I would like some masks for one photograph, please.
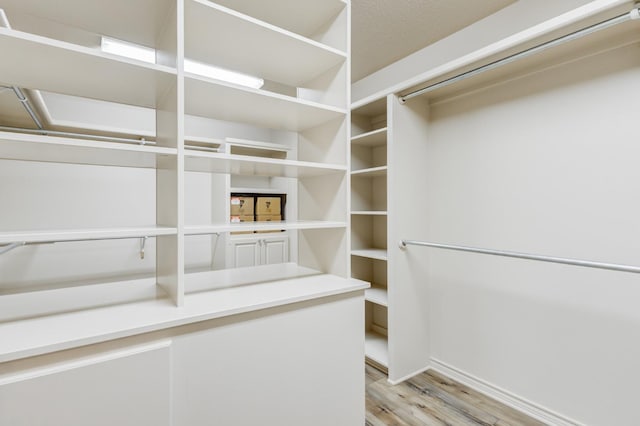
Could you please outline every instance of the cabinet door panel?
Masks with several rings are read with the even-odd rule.
[[[0,425],[23,426],[133,426],[148,425],[161,426],[170,424],[170,348],[167,342],[144,348],[139,348],[55,365],[34,370],[7,373],[0,376]]]
[[[262,264],[275,264],[288,262],[289,258],[288,247],[288,237],[275,237],[273,238],[267,238],[263,239],[262,250]]]
[[[232,267],[235,268],[256,266],[260,264],[260,249],[259,240],[255,239],[251,240],[247,240],[231,241],[231,253]]]

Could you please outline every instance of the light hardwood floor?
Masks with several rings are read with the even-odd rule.
[[[385,374],[366,364],[366,426],[450,426],[492,425],[499,426],[539,426],[544,424],[435,372],[428,371],[398,385],[389,385]]]

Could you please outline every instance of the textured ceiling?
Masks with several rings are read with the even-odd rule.
[[[364,0],[352,0],[352,81],[356,81],[477,21],[516,1],[513,0]]]

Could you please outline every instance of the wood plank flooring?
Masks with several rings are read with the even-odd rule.
[[[544,424],[435,372],[428,371],[398,385],[390,385],[385,374],[371,366],[366,364],[366,426],[478,426],[540,426]]]

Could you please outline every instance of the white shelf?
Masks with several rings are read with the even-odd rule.
[[[146,146],[132,144],[89,140],[5,132],[0,132],[0,158],[5,159],[49,162],[117,166],[155,168],[159,157],[177,155],[177,149],[144,145]]]
[[[295,1],[285,0],[258,1],[254,0],[219,0],[215,2],[274,25],[307,37],[311,37],[323,26],[334,18],[346,5],[345,0],[299,0]]]
[[[351,215],[373,216],[385,216],[387,215],[387,211],[353,211],[352,210]]]
[[[196,151],[186,149],[185,154],[185,170],[192,171],[219,173],[228,173],[238,175],[282,177],[298,178],[346,172],[346,166],[290,160],[285,160],[229,154],[220,154]]]
[[[169,87],[171,82],[176,80],[176,70],[169,67],[144,62],[103,53],[98,50],[0,27],[0,50],[3,56],[0,66],[0,74],[4,83],[11,84],[26,88],[37,89],[58,93],[152,108],[156,107],[156,94],[162,86]],[[33,66],[35,60],[40,66]]]
[[[259,188],[239,187],[231,187],[229,193],[245,193],[268,194],[279,194],[283,193],[283,190],[276,189],[272,188]]]
[[[116,239],[148,237],[168,235],[175,235],[177,232],[176,228],[156,226],[148,226],[146,227],[99,228],[84,229],[44,230],[14,231],[8,231],[0,232],[0,244],[7,244],[15,242],[35,243],[44,242],[58,242],[109,239]]]
[[[351,138],[351,144],[360,146],[373,147],[382,146],[387,143],[387,127],[375,130],[355,136]]]
[[[241,279],[232,276],[226,282],[234,285],[229,288],[221,288],[215,291],[201,291],[186,295],[184,305],[180,310],[166,300],[157,300],[123,304],[93,309],[68,312],[22,321],[0,323],[0,362],[4,362],[130,336],[258,310],[343,294],[361,292],[369,286],[365,282],[319,273],[304,276],[306,270],[301,269],[297,278],[278,278],[276,273],[264,273],[267,280],[253,285],[240,285]],[[213,287],[225,282],[217,272],[197,274],[185,274],[186,286],[191,288],[204,287],[207,283]],[[256,276],[255,272],[262,270],[250,268],[253,272],[247,271],[249,276]]]
[[[347,111],[342,109],[275,93],[237,86],[197,75],[186,73],[185,78],[185,113],[222,120],[241,122],[262,127],[295,131],[305,130],[345,116]]]
[[[299,86],[346,60],[346,54],[314,41],[206,0],[186,0],[185,5],[185,20],[190,24],[185,27],[185,56],[198,61],[249,74],[293,86]],[[211,40],[204,44],[202,40]]]
[[[84,0],[59,0],[53,1],[31,0],[2,0],[2,7],[6,9],[10,23],[11,21],[11,12],[15,11],[43,18],[58,23],[92,32],[98,35],[104,35],[151,47],[155,46],[159,35],[167,24],[169,14],[175,2],[171,0],[110,0],[106,2],[92,2]]]
[[[365,300],[382,306],[388,306],[388,293],[386,288],[374,287],[365,290]]]
[[[355,250],[351,250],[351,255],[356,256],[374,259],[386,261],[388,258],[386,249],[359,249]]]
[[[365,337],[365,356],[375,362],[385,367],[389,366],[388,357],[388,342],[386,337],[373,332],[366,332]]]
[[[379,166],[381,167],[376,167],[358,170],[352,171],[351,174],[354,177],[371,177],[386,176],[388,168],[387,166]]]
[[[294,230],[317,229],[325,229],[346,228],[346,222],[332,221],[323,221],[300,220],[296,221],[281,221],[259,222],[248,222],[200,225],[189,225],[185,226],[185,235],[189,235],[210,234],[228,232],[266,231],[269,230]]]
[[[185,274],[185,291],[188,293],[248,285],[251,284],[266,283],[279,280],[295,279],[305,277],[322,275],[322,273],[316,270],[300,266],[294,263],[280,263],[282,264],[264,265],[252,267],[248,267],[191,273]]]

